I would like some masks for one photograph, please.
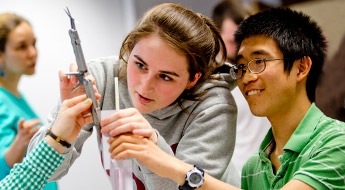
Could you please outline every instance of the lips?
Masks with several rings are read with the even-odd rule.
[[[250,96],[258,94],[264,90],[254,89],[256,90],[250,90],[245,93],[247,94],[245,95]]]
[[[138,93],[137,92],[138,98],[138,100],[142,103],[149,103],[153,101],[153,99],[150,99],[143,96]]]
[[[35,68],[36,64],[36,62],[31,62],[31,61],[27,64],[28,68]]]

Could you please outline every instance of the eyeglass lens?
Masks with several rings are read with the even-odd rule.
[[[233,66],[230,70],[231,77],[235,79],[236,80],[240,79],[246,71],[245,67],[247,66],[250,71],[251,72],[255,74],[262,72],[265,68],[265,61],[262,59],[254,59],[250,61],[249,61],[247,65],[242,64],[236,65],[238,66]]]

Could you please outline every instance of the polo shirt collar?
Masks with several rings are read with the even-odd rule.
[[[274,140],[272,130],[272,128],[270,128],[263,141],[260,146],[259,150],[259,154],[262,160],[264,160],[268,158],[268,156],[272,150],[272,149],[274,145]]]
[[[315,103],[312,103],[312,104],[308,111],[294,132],[283,149],[284,151],[289,150],[296,152],[301,152],[302,150],[307,144],[310,140],[310,138],[314,131],[322,115],[322,112],[316,107]]]

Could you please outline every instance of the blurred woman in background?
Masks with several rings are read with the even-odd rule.
[[[0,15],[0,180],[6,177],[15,163],[20,163],[25,155],[26,150],[31,138],[38,130],[37,126],[39,126],[40,122],[37,115],[28,103],[23,95],[18,89],[18,85],[22,75],[32,75],[35,73],[35,69],[37,57],[36,40],[33,30],[29,22],[24,18],[12,13],[4,13]],[[48,190],[56,190],[57,186],[56,182],[47,185],[45,189]]]

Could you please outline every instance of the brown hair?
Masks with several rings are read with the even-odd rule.
[[[232,20],[236,25],[238,25],[247,17],[255,13],[255,11],[250,9],[246,4],[238,0],[223,0],[218,3],[213,9],[212,14],[212,19],[215,24],[218,28],[220,31],[224,20],[228,18]]]
[[[0,52],[4,52],[5,50],[5,46],[8,38],[8,34],[16,27],[23,22],[30,24],[27,20],[20,16],[16,14],[12,13],[3,13],[1,14],[0,15]]]
[[[199,84],[210,78],[215,69],[222,65],[224,63],[226,56],[225,45],[218,30],[209,19],[179,5],[170,3],[166,3],[157,6],[148,11],[143,17],[137,26],[127,35],[122,44],[120,51],[120,59],[126,64],[122,64],[119,75],[122,79],[126,77],[126,67],[128,58],[133,48],[138,41],[143,38],[153,34],[157,34],[166,42],[177,51],[185,55],[186,55],[189,64],[188,69],[190,76],[189,80],[193,80],[195,74],[199,72],[202,74],[197,84]],[[192,93],[196,85],[194,87],[188,90],[186,89],[177,100],[179,102],[180,99],[196,100],[205,93],[194,95]],[[216,57],[219,52],[224,52],[222,55],[221,61],[217,64]]]

